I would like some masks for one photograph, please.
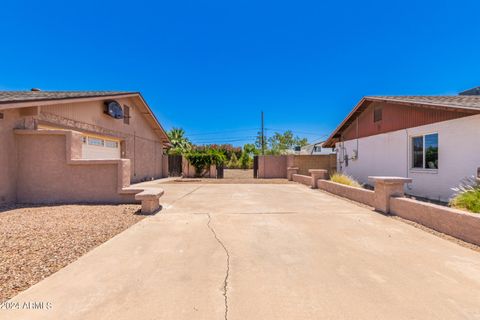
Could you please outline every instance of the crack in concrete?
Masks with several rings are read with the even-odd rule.
[[[202,187],[203,186],[200,186],[196,188],[180,197],[176,199],[169,204],[168,203],[169,208],[171,208],[175,202],[179,201],[190,195]]]
[[[208,219],[207,226],[213,234],[217,242],[221,245],[224,250],[226,254],[226,262],[227,266],[226,268],[226,272],[223,285],[223,292],[225,307],[225,317],[224,315],[225,320],[228,320],[228,294],[227,296],[228,290],[228,282],[230,270],[230,255],[228,250],[223,242],[219,238],[213,227],[211,225],[211,217],[209,213],[207,213]]]

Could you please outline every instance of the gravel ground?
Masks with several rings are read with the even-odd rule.
[[[0,207],[0,302],[7,300],[72,262],[87,252],[144,218],[144,216],[138,214],[140,205],[58,205],[60,206]]]

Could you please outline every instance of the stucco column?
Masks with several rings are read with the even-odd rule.
[[[318,188],[317,187],[317,183],[318,179],[324,179],[326,180],[328,176],[328,170],[322,169],[309,169],[309,172],[312,178],[312,183],[311,187],[314,189]]]
[[[293,179],[293,174],[297,174],[299,169],[298,167],[287,167],[287,179],[290,181],[294,180]]]
[[[367,177],[374,182],[375,189],[374,204],[375,209],[384,213],[390,213],[390,197],[404,197],[404,184],[413,182],[411,178],[395,177],[371,176]]]

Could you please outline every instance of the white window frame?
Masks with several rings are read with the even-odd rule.
[[[88,145],[94,146],[97,147],[104,147],[105,145],[105,141],[104,139],[88,136]],[[96,140],[101,141],[101,144],[91,143],[89,142],[93,140]]]
[[[439,169],[437,168],[432,169],[430,168],[426,168],[425,157],[426,157],[425,140],[425,136],[436,134],[437,134],[437,140],[438,148],[440,151],[440,140],[439,136],[440,136],[438,132],[430,132],[428,133],[424,133],[414,134],[409,137],[409,153],[410,171],[415,172],[420,172],[437,173]],[[413,167],[413,159],[414,155],[413,148],[413,139],[418,137],[422,137],[422,142],[423,144],[422,148],[423,152],[422,163],[422,168],[417,167]],[[438,153],[438,158],[439,156],[439,152]]]
[[[104,140],[104,146],[107,148],[118,148],[119,146],[119,145],[118,141],[110,140]]]

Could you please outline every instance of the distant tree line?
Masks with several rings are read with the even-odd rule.
[[[169,154],[173,154],[184,155],[197,170],[198,166],[198,174],[207,167],[213,163],[219,166],[223,166],[234,169],[248,169],[253,167],[253,157],[262,153],[262,137],[261,132],[258,133],[254,143],[248,143],[243,145],[243,147],[224,144],[194,145],[187,137],[184,129],[180,128],[172,128],[167,134],[170,140],[171,147],[168,151]],[[270,138],[264,137],[264,142],[265,154],[270,155],[279,155],[284,154],[296,147],[301,147],[308,144],[308,140],[294,135],[290,129],[282,133],[274,132]]]

